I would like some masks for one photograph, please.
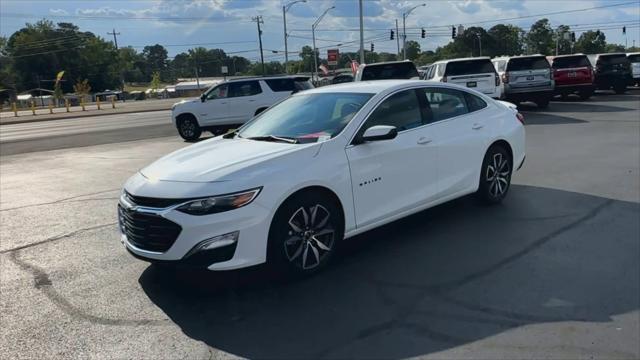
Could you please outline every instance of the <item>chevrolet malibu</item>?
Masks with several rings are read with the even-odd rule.
[[[147,261],[220,270],[236,269],[269,262],[301,274],[313,273],[326,265],[342,242],[355,235],[455,198],[474,193],[482,200],[491,204],[500,203],[508,193],[512,173],[521,167],[525,158],[525,134],[522,117],[512,104],[495,100],[476,91],[451,84],[408,80],[385,80],[340,84],[297,93],[273,106],[234,132],[197,143],[167,155],[139,171],[126,182],[118,206],[121,241],[133,256]]]

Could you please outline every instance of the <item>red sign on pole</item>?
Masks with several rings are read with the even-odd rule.
[[[331,49],[327,50],[327,55],[328,65],[332,66],[336,66],[338,64],[339,54],[339,50],[337,49]]]

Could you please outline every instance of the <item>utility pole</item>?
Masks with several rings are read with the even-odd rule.
[[[400,55],[400,49],[399,38],[399,34],[398,19],[395,19],[396,29],[396,33],[397,51],[397,57],[401,56]]]
[[[363,25],[363,1],[359,0],[359,11],[360,43],[360,47],[359,51],[360,61],[361,65],[366,63],[365,59],[364,50],[364,39],[363,32],[364,34]]]
[[[261,37],[262,33],[260,26],[260,24],[264,23],[262,18],[263,17],[259,15],[253,18],[252,17],[252,21],[255,21],[257,24],[258,35],[259,39],[260,55],[261,59],[262,75],[265,76],[265,69],[263,52],[262,41]]]
[[[479,55],[481,58],[482,54],[482,48],[481,39],[481,35],[482,34],[478,33],[476,35],[479,41]]]
[[[115,31],[115,27],[112,32],[107,32],[108,35],[113,35],[114,40],[114,44],[117,51],[118,49],[117,35],[120,35],[120,33]]]
[[[113,35],[115,48],[117,53],[118,59],[119,57],[118,47],[117,36],[121,34],[120,33],[115,31],[114,27],[111,33],[107,32],[108,35]],[[120,74],[120,78],[122,95],[122,100],[125,101],[124,90],[124,74],[121,70]]]

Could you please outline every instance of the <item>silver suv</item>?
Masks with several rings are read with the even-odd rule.
[[[502,97],[508,101],[516,103],[527,101],[533,101],[541,108],[546,108],[554,93],[555,83],[552,71],[550,65],[545,56],[541,55],[529,55],[525,56],[518,56],[494,58],[492,61],[498,73],[501,77],[504,88]]]

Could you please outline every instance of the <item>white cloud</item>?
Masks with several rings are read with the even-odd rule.
[[[49,13],[53,15],[61,16],[65,15],[69,15],[69,12],[63,9],[49,9]]]

